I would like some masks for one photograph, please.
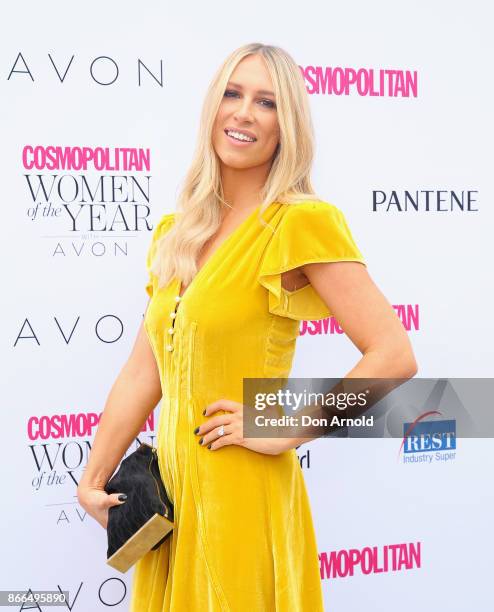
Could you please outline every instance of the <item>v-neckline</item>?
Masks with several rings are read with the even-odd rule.
[[[182,283],[181,279],[176,278],[176,296],[183,300],[186,295],[197,281],[198,278],[211,263],[221,250],[238,234],[240,230],[244,228],[247,224],[259,210],[262,205],[262,203],[254,208],[242,222],[234,229],[226,237],[220,244],[211,254],[197,272],[192,280],[185,289],[185,290],[181,295],[180,293],[182,289]],[[275,202],[273,202],[267,207],[269,208]]]

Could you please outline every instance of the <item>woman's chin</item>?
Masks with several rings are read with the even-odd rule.
[[[219,158],[224,166],[229,168],[241,170],[242,169],[247,169],[259,165],[258,160],[250,158],[252,156],[243,155],[241,154],[230,153],[223,155],[219,155]]]

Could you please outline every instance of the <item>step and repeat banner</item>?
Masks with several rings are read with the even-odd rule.
[[[1,320],[2,356],[2,566],[0,590],[68,590],[70,610],[84,612],[128,609],[132,572],[122,575],[106,565],[106,532],[79,506],[76,491],[108,393],[131,349],[147,303],[145,257],[154,226],[164,213],[174,211],[178,191],[191,159],[206,87],[218,66],[233,49],[251,41],[282,46],[294,57],[303,72],[312,110],[317,146],[313,178],[319,196],[343,210],[371,275],[394,308],[412,342],[419,366],[418,377],[493,377],[492,256],[493,198],[492,175],[492,9],[487,2],[418,2],[411,7],[390,2],[261,2],[254,0],[234,11],[231,3],[84,2],[31,2],[3,6],[0,48],[2,241],[3,313]],[[494,606],[488,576],[491,570],[494,448],[491,439],[457,439],[455,448],[405,457],[400,439],[362,440],[337,437],[316,440],[297,449],[313,508],[326,610],[335,611],[490,610]],[[296,377],[340,377],[350,370],[361,355],[333,318],[302,322],[292,374]],[[138,440],[155,444],[159,405],[144,426]]]

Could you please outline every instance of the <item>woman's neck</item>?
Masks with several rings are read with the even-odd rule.
[[[222,164],[221,175],[224,197],[227,203],[236,211],[253,209],[262,202],[260,194],[269,173],[269,166],[262,165],[251,168],[241,169],[233,168]]]

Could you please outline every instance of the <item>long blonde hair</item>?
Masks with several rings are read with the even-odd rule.
[[[208,239],[215,235],[221,224],[224,201],[219,161],[212,143],[213,125],[231,74],[242,59],[252,54],[258,54],[264,58],[273,84],[280,132],[280,143],[275,152],[269,174],[261,193],[260,216],[273,201],[293,204],[303,200],[319,200],[313,189],[310,177],[314,148],[313,128],[308,98],[303,77],[297,64],[289,54],[280,47],[254,43],[240,47],[228,56],[214,76],[208,88],[202,110],[197,144],[191,165],[178,198],[177,210],[173,227],[157,241],[155,256],[150,269],[158,278],[160,287],[164,286],[174,277],[180,279],[184,287],[188,286],[197,272],[197,259],[202,248]]]

